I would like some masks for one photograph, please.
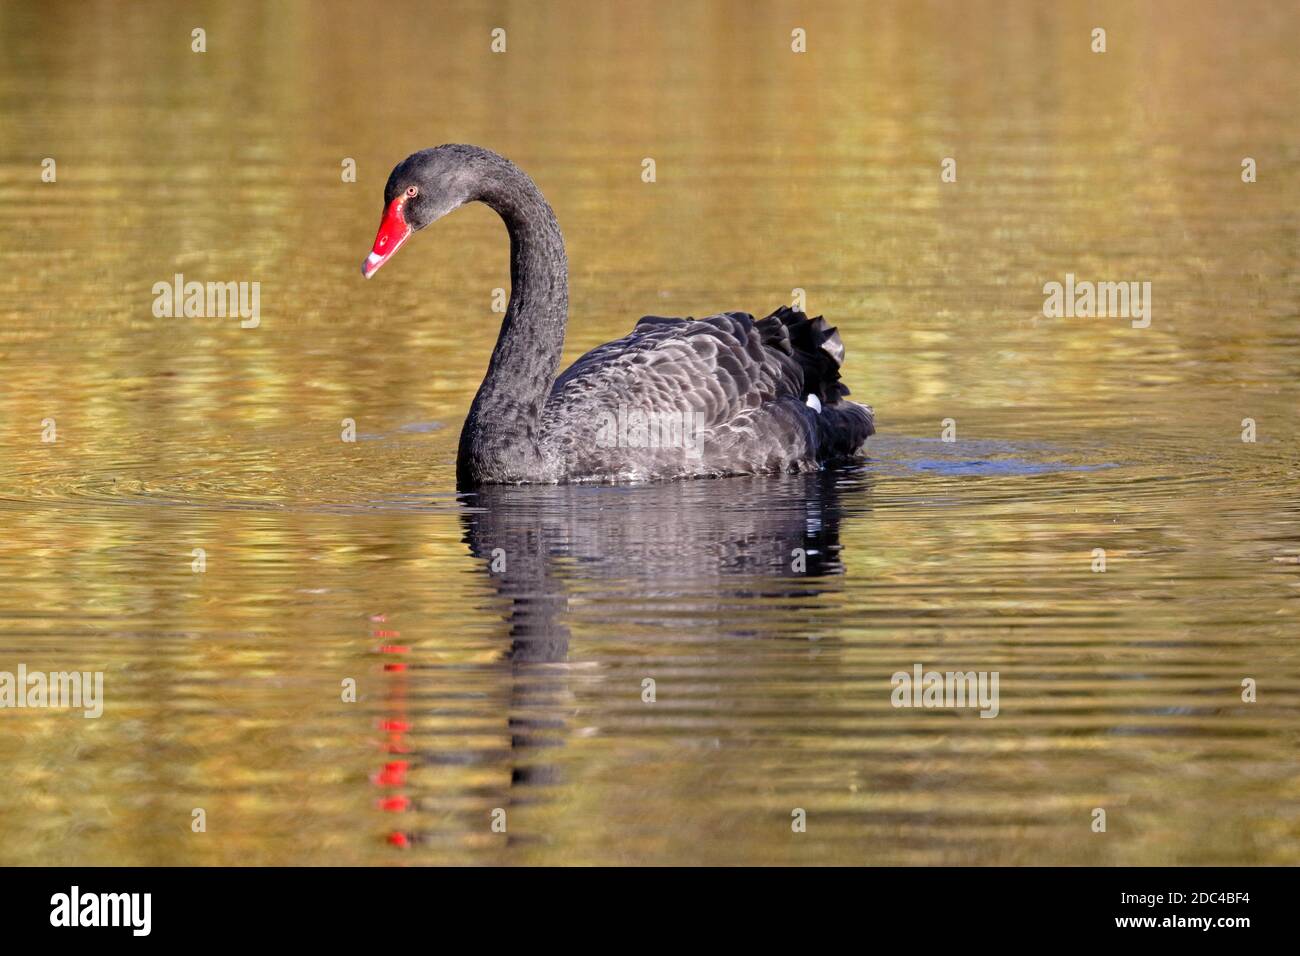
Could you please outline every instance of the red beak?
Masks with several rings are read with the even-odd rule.
[[[407,197],[403,194],[394,199],[386,209],[377,234],[372,251],[362,265],[362,273],[367,279],[383,265],[412,233],[410,226],[405,221],[403,209]]]

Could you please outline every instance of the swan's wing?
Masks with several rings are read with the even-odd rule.
[[[557,379],[544,411],[543,438],[561,459],[589,469],[596,461],[632,474],[669,474],[682,465],[669,452],[620,445],[617,452],[597,438],[601,426],[634,410],[655,415],[677,414],[699,430],[706,448],[703,458],[717,474],[814,464],[831,436],[821,434],[829,428],[854,423],[854,435],[842,435],[836,445],[857,440],[854,451],[870,433],[869,410],[863,432],[861,407],[838,400],[848,391],[839,384],[838,368],[843,352],[836,330],[785,307],[759,322],[746,312],[726,312],[700,319],[645,316],[628,335],[587,352]]]
[[[555,381],[547,408],[585,408],[623,404],[656,409],[699,412],[708,428],[727,422],[743,411],[782,397],[802,398],[803,370],[790,351],[768,348],[763,330],[747,312],[726,312],[700,319],[647,316],[640,320],[629,335],[598,347],[582,356]]]
[[[601,346],[582,356],[558,380],[552,392],[607,367],[611,370],[647,365],[656,366],[648,371],[638,369],[635,375],[653,379],[663,365],[678,378],[690,373],[690,380],[698,383],[717,378],[732,402],[719,404],[719,409],[749,406],[756,397],[759,402],[792,395],[804,402],[815,395],[819,406],[833,405],[850,392],[840,381],[839,370],[844,360],[844,348],[836,329],[829,326],[822,317],[811,318],[786,306],[757,322],[746,312],[727,312],[701,319],[647,315],[641,318],[629,335]]]

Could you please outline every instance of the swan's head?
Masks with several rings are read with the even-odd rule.
[[[412,234],[471,200],[477,175],[474,153],[483,151],[473,147],[449,145],[417,152],[395,166],[386,184],[382,219],[372,251],[362,264],[362,275],[368,278],[382,266]]]

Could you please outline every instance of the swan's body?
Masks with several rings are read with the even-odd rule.
[[[762,321],[737,311],[699,319],[642,318],[629,335],[588,352],[556,379],[567,316],[567,260],[555,215],[532,181],[508,160],[479,147],[453,145],[417,152],[395,168],[386,186],[385,217],[363,272],[370,276],[413,232],[469,201],[484,201],[501,215],[511,236],[512,293],[496,347],[461,434],[457,471],[460,484],[640,480],[813,470],[828,461],[854,456],[874,430],[871,408],[846,400],[847,390],[838,380],[844,350],[835,329],[784,306]]]

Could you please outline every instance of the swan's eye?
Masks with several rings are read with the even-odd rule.
[[[418,187],[413,185],[407,188],[405,192],[406,198],[412,198],[416,196],[418,192]]]

